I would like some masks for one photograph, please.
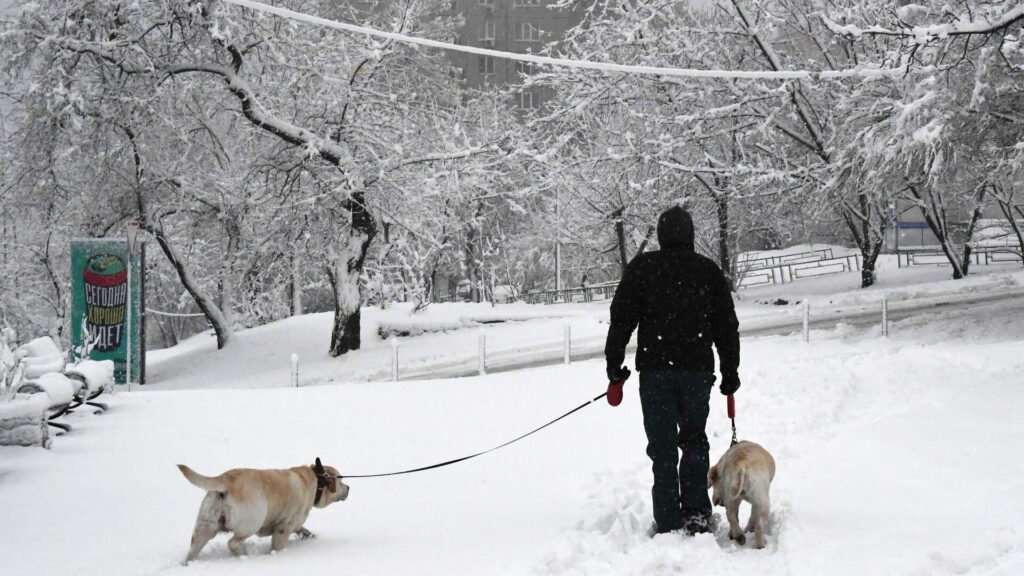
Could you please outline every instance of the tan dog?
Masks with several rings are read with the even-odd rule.
[[[340,481],[338,471],[332,467],[322,466],[318,457],[314,465],[295,467],[285,470],[232,469],[216,477],[202,476],[184,465],[178,465],[185,478],[194,485],[207,491],[199,510],[186,563],[196,558],[203,547],[219,532],[234,532],[228,543],[229,550],[236,556],[245,554],[244,540],[253,535],[272,537],[272,550],[282,550],[293,532],[303,538],[314,536],[302,526],[314,504],[318,509],[347,498],[350,488]]]
[[[761,446],[753,442],[743,441],[731,447],[708,472],[708,488],[713,489],[712,501],[714,505],[724,506],[730,526],[729,537],[740,544],[745,544],[744,532],[740,530],[738,514],[740,502],[745,499],[751,504],[752,508],[745,532],[755,532],[755,547],[760,549],[765,547],[764,527],[770,512],[770,486],[775,474],[775,463],[773,457]]]

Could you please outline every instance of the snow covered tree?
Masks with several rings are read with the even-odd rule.
[[[871,85],[871,102],[861,101],[869,126],[848,144],[873,179],[887,181],[901,197],[919,207],[952,266],[954,279],[968,274],[972,248],[970,241],[997,174],[1007,165],[1020,162],[1020,143],[1024,138],[1024,121],[1018,113],[1024,100],[1020,82],[1024,79],[1024,54],[1020,45],[1024,24],[1024,9],[1016,2],[959,2],[954,5],[938,2],[905,5],[895,10],[886,2],[871,2],[853,9],[837,10],[823,20],[833,33],[859,44],[874,44],[888,67],[876,66],[880,74],[862,82]]]
[[[619,168],[622,183],[601,179],[602,185],[623,194],[634,185],[644,189],[640,238],[648,237],[653,216],[670,203],[684,201],[696,214],[710,217],[700,228],[715,230],[704,247],[731,276],[738,238],[787,226],[780,219],[793,214],[779,208],[803,206],[825,179],[828,161],[826,99],[814,89],[797,81],[683,78],[661,79],[556,69],[538,75],[536,82],[550,86],[558,93],[553,109],[546,117],[552,127],[546,132],[560,135],[548,146],[565,151],[561,166],[583,158],[637,167],[637,177]],[[744,2],[720,2],[711,10],[702,5],[648,1],[605,0],[597,3],[589,18],[558,48],[580,59],[652,66],[717,70],[758,69],[777,71],[807,62],[800,53],[783,60],[773,44],[793,44],[792,32],[781,28],[763,9],[753,13]],[[816,208],[803,212],[818,217],[822,211]],[[591,151],[581,147],[590,140],[596,144]],[[819,33],[822,25],[806,24]],[[616,214],[616,205],[606,212]]]
[[[182,0],[72,4],[45,0],[27,8],[4,39],[3,50],[26,89],[23,98],[27,118],[39,113],[65,141],[65,150],[93,149],[104,164],[117,167],[104,175],[117,180],[114,187],[87,186],[91,202],[112,208],[98,234],[129,218],[140,219],[177,270],[180,279],[217,332],[220,346],[227,343],[238,293],[260,293],[259,285],[273,266],[289,277],[296,238],[294,223],[317,241],[310,243],[333,287],[335,318],[329,353],[335,356],[359,347],[359,308],[362,302],[361,281],[366,255],[379,230],[376,208],[392,191],[389,176],[414,167],[490,151],[490,145],[458,150],[449,146],[456,139],[436,138],[437,115],[453,107],[457,94],[442,54],[314,28],[215,1]],[[434,38],[450,38],[453,22],[438,15],[435,1],[403,0],[366,16],[376,27]],[[204,237],[203,270],[217,270],[216,278],[197,280],[172,242],[168,222]],[[298,1],[288,4],[303,12],[317,13],[319,3]],[[216,222],[217,233],[210,235],[200,222]],[[252,177],[263,177],[263,185],[254,185]]]

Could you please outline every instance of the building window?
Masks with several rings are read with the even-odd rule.
[[[478,56],[478,71],[481,76],[490,76],[494,74],[494,59],[489,56]]]
[[[517,74],[525,76],[529,76],[534,75],[538,72],[539,68],[538,64],[531,62],[520,61],[516,61],[515,66],[515,70]]]
[[[489,7],[493,8],[495,3],[494,0],[477,0],[478,5],[481,6]]]
[[[478,23],[478,36],[481,46],[488,47],[493,47],[495,44],[495,23],[492,21]]]
[[[540,99],[539,94],[529,91],[523,91],[517,94],[517,104],[520,109],[534,109],[540,107]]]
[[[515,40],[533,42],[541,40],[541,31],[538,24],[531,22],[519,22],[515,28]]]
[[[541,0],[514,0],[513,5],[515,7],[536,7],[541,5]]]

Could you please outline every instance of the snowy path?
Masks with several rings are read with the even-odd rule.
[[[73,433],[58,439],[52,450],[0,448],[0,556],[5,574],[100,575],[353,573],[358,574],[768,574],[1018,574],[1024,564],[1024,478],[1018,447],[1024,440],[1018,416],[1024,406],[1024,316],[1003,304],[976,310],[927,314],[897,323],[889,340],[878,339],[877,328],[847,327],[817,334],[809,345],[794,337],[767,337],[745,342],[738,424],[741,437],[764,443],[779,461],[769,548],[761,552],[733,546],[720,535],[687,540],[671,535],[648,540],[650,478],[634,380],[621,407],[592,406],[542,433],[496,453],[448,468],[405,477],[353,480],[350,501],[312,514],[308,526],[321,536],[270,556],[268,540],[253,541],[246,561],[228,557],[223,538],[215,541],[192,567],[180,567],[201,493],[182,479],[173,465],[181,461],[210,474],[232,466],[273,467],[300,464],[318,455],[348,473],[368,473],[427,464],[498,444],[574,406],[602,388],[600,362],[446,381],[352,384],[291,389],[119,393],[105,416],[75,416]],[[715,394],[710,425],[713,458],[727,446],[729,434],[723,399]]]
[[[1018,457],[1024,431],[1017,416],[1024,407],[1024,392],[1019,385],[1024,366],[1024,323],[1020,311],[994,306],[979,318],[976,310],[931,315],[899,324],[903,338],[864,340],[873,330],[846,329],[828,335],[830,340],[803,345],[790,338],[770,338],[746,344],[739,415],[740,437],[759,441],[772,450],[780,467],[773,491],[773,536],[767,554],[738,548],[719,535],[680,542],[670,536],[647,540],[641,533],[650,516],[646,492],[650,476],[645,462],[638,462],[631,473],[608,473],[593,482],[586,520],[550,555],[541,573],[552,574],[883,574],[1020,574],[1024,567],[1024,502],[1014,496],[1024,487],[1024,467]],[[717,433],[712,450],[715,456],[727,447],[728,432],[724,418],[713,423]]]

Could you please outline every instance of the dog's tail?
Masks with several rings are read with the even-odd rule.
[[[736,497],[740,496],[743,491],[745,480],[745,469],[740,467],[735,473],[732,479],[732,494]]]
[[[209,491],[222,492],[226,490],[226,487],[220,478],[209,477],[199,474],[183,464],[179,464],[178,468],[189,482],[202,489]]]

